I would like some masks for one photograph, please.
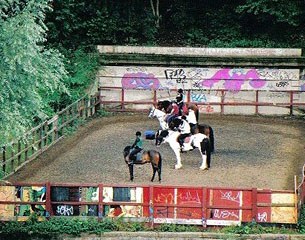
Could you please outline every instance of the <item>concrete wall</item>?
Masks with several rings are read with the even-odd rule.
[[[300,77],[300,69],[279,69],[257,68],[215,68],[205,67],[201,68],[195,67],[170,67],[120,66],[106,66],[98,73],[99,85],[103,87],[115,87],[125,89],[125,101],[148,101],[153,99],[153,90],[157,90],[157,99],[175,99],[176,89],[181,88],[191,92],[189,101],[201,103],[211,103],[210,105],[202,105],[200,111],[208,113],[219,113],[221,108],[213,103],[220,103],[223,97],[225,102],[242,103],[255,103],[255,91],[259,89],[259,102],[270,103],[274,106],[259,106],[259,113],[264,114],[289,114],[289,108],[275,106],[280,103],[289,103],[290,99],[289,91],[305,91],[305,80]],[[255,106],[225,106],[225,114],[255,114]],[[115,101],[121,99],[121,91],[103,91],[104,100]],[[294,95],[294,102],[305,102],[305,94],[303,92]],[[221,90],[225,90],[225,95],[221,95]],[[137,106],[130,106],[131,109]]]
[[[204,48],[182,47],[152,47],[130,46],[113,46],[101,45],[97,47],[98,51],[102,54],[111,54],[115,53],[126,54],[149,54],[172,55],[195,56],[220,57],[244,57],[248,56],[253,57],[264,57],[268,58],[279,57],[300,57],[302,52],[301,49],[272,48]]]

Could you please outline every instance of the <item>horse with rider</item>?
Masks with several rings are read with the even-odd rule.
[[[198,124],[199,112],[198,106],[195,104],[186,104],[184,101],[184,93],[183,89],[178,89],[176,99],[173,101],[166,100],[158,102],[156,108],[164,112],[164,116],[159,112],[160,117],[158,119],[160,123],[161,129],[168,129],[181,132],[178,140],[182,150],[184,139],[188,137],[193,134],[202,133],[206,135],[210,138],[211,146],[211,151],[214,152],[214,141],[213,130],[210,126],[202,124]],[[149,116],[152,117],[152,114]]]

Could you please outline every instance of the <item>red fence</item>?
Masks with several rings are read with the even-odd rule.
[[[293,224],[297,222],[297,201],[296,194],[292,191],[276,191],[268,189],[238,189],[180,186],[142,185],[114,185],[92,184],[23,184],[0,186],[0,220],[26,220],[29,215],[34,212],[43,217],[68,216],[77,216],[81,217],[92,216],[97,218],[121,216],[136,221],[144,221],[152,224],[161,223],[193,224],[207,226],[212,225],[221,226],[255,221],[261,223],[286,223]]]
[[[186,94],[186,103],[195,103],[200,107],[203,112],[209,113],[214,106],[220,108],[219,113],[224,114],[227,107],[252,107],[253,114],[259,114],[263,112],[259,109],[263,107],[280,108],[287,108],[290,115],[293,115],[295,109],[305,106],[305,91],[294,91],[286,90],[288,91],[244,90],[239,90],[238,92],[234,92],[225,89],[209,90],[205,90],[185,90]],[[104,86],[99,88],[100,96],[100,101],[103,106],[112,110],[122,111],[135,110],[144,110],[145,105],[152,104],[156,104],[158,100],[161,100],[167,97],[162,97],[162,95],[174,99],[175,97],[176,89],[159,90],[145,89],[126,89],[119,87]],[[202,99],[197,100],[195,96],[199,94],[206,95],[206,99]],[[269,110],[270,114],[274,113]]]

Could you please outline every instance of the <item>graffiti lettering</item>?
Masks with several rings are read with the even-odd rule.
[[[166,207],[161,207],[163,208],[159,207],[161,208],[157,208],[156,213],[158,217],[168,217],[172,214],[174,214],[177,212],[173,211],[168,211],[170,210]],[[178,214],[179,213],[181,217],[185,217],[189,218],[194,217],[195,219],[195,215],[197,215],[198,214],[192,215],[195,213],[190,212],[189,209],[185,210],[179,209],[178,212],[179,210]],[[198,216],[200,216],[199,214]]]
[[[176,80],[177,83],[186,83],[186,77],[185,73],[183,69],[179,69],[175,70],[171,69],[167,69],[163,72],[165,72],[166,79]]]
[[[281,81],[282,82],[276,83],[276,87],[284,87],[289,86],[289,84],[286,80],[285,82]]]
[[[169,194],[161,194],[163,193],[159,194],[158,195],[155,199],[155,202],[164,203],[174,203],[174,198],[172,194],[171,193]]]
[[[261,213],[258,213],[258,216],[257,217],[259,222],[267,222],[267,213],[265,212]]]
[[[221,193],[221,199],[224,199],[235,202],[240,203],[241,192],[238,192],[236,196],[234,196],[236,197],[232,196],[232,192],[231,191],[227,192],[224,192],[220,191]]]
[[[206,77],[207,76],[207,72],[209,71],[208,69],[194,68],[196,69],[191,69],[188,73],[189,77],[194,80],[195,79],[201,79]]]
[[[192,212],[189,208],[183,209],[185,208],[178,208],[177,210],[177,214],[181,215],[180,216],[180,217],[185,216],[191,218],[201,218],[201,209],[198,209],[198,212],[194,212],[197,210],[193,209]]]
[[[160,83],[158,79],[152,74],[142,73],[144,72],[140,72],[136,73],[125,73],[121,81],[122,87],[126,89],[159,89],[160,87]]]
[[[213,113],[214,111],[214,110],[213,106],[209,105],[205,105],[207,106],[199,106],[199,111],[203,113]]]
[[[57,206],[56,214],[57,213],[59,215],[64,216],[68,216],[73,215],[73,206],[64,205],[61,205]]]
[[[285,81],[291,80],[295,80],[299,78],[291,72],[285,70],[273,69],[259,69],[257,70],[260,76],[268,80],[274,79],[287,80]]]
[[[227,210],[223,210],[215,209],[214,211],[213,218],[224,219],[231,217],[238,219],[239,219],[239,216],[235,213],[232,211],[231,212]]]
[[[197,191],[196,191],[195,195],[192,195],[192,193],[188,191],[189,192],[187,192],[183,194],[179,194],[178,198],[181,200],[181,204],[185,204],[185,203],[189,204],[191,203],[196,204],[200,204],[201,202],[200,198]]]
[[[191,100],[194,102],[207,102],[207,99],[205,94],[192,94],[191,96]]]

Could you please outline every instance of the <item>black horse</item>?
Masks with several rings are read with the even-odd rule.
[[[151,179],[151,183],[152,182],[154,181],[155,173],[158,172],[159,182],[161,182],[162,159],[161,155],[158,151],[152,150],[144,151],[138,154],[142,154],[140,160],[137,160],[137,156],[132,156],[134,157],[129,158],[131,150],[131,146],[126,146],[123,151],[124,159],[129,168],[130,178],[132,182],[134,178],[133,172],[134,166],[134,164],[142,164],[151,163],[153,171],[153,175]]]

